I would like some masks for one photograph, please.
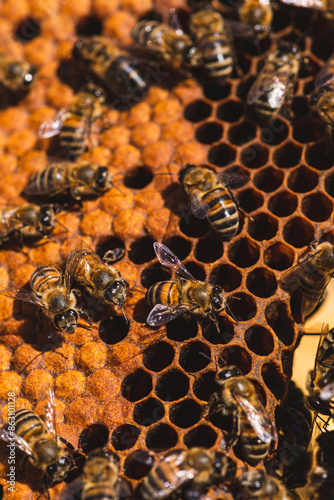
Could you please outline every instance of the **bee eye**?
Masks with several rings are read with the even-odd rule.
[[[96,186],[100,188],[105,188],[106,184],[107,177],[108,171],[106,167],[99,167],[96,182]]]

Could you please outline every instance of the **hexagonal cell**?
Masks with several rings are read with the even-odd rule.
[[[280,372],[279,368],[276,364],[272,362],[268,362],[263,365],[261,373],[262,373],[262,377],[266,385],[270,391],[275,397],[278,401],[283,397],[285,389],[285,382],[283,376]]]
[[[278,301],[274,301],[268,305],[265,309],[265,317],[268,324],[274,331],[278,338],[284,345],[288,346],[292,344],[294,339],[295,334],[294,327],[294,323],[293,319],[289,315],[287,305],[283,302]]]
[[[218,107],[216,115],[217,115],[217,118],[223,121],[232,123],[238,121],[244,113],[244,105],[241,101],[229,100]]]
[[[264,199],[262,193],[252,188],[248,188],[239,192],[237,198],[238,198],[238,202],[245,212],[249,213],[257,209],[263,205]]]
[[[177,426],[184,429],[191,427],[198,422],[201,418],[202,412],[202,408],[197,402],[192,399],[185,399],[185,400],[175,404],[171,406],[169,413],[170,422]]]
[[[84,36],[101,35],[103,26],[101,21],[98,17],[92,16],[87,16],[85,17],[80,19],[76,24],[76,34],[79,35]]]
[[[318,170],[326,170],[332,167],[334,163],[334,145],[330,143],[326,137],[325,139],[307,147],[305,154],[305,159],[308,164],[312,167]]]
[[[216,325],[212,322],[210,322],[203,327],[202,328],[202,334],[205,339],[212,344],[225,344],[231,341],[234,335],[234,330],[232,322],[226,314],[231,311],[225,309],[225,315],[220,315],[217,317],[219,329],[218,332]]]
[[[211,115],[212,109],[210,104],[200,99],[194,101],[187,106],[184,111],[184,116],[188,121],[195,122],[199,122],[207,118]]]
[[[153,176],[152,172],[148,167],[144,166],[139,166],[127,171],[124,177],[124,185],[129,188],[134,189],[142,189],[148,185],[153,180]]]
[[[185,217],[181,218],[179,222],[179,226],[182,233],[188,237],[197,238],[202,236],[208,232],[209,228],[207,221],[204,219],[197,219],[194,215],[190,214]]]
[[[191,250],[191,242],[188,240],[179,236],[173,236],[175,237],[167,238],[164,242],[164,243],[181,261],[185,259],[189,254]]]
[[[247,147],[242,150],[241,155],[241,161],[243,165],[249,168],[258,168],[266,164],[268,160],[269,153],[268,149],[258,142],[254,142],[254,143]]]
[[[221,139],[223,132],[223,128],[220,123],[211,121],[212,122],[206,122],[198,127],[196,131],[196,139],[200,142],[206,144],[211,144]]]
[[[315,233],[314,227],[305,219],[301,217],[296,217],[289,220],[285,225],[283,231],[283,236],[286,242],[297,248],[300,248],[307,245],[313,241]]]
[[[288,141],[283,145],[276,149],[274,153],[274,161],[276,165],[280,168],[290,168],[299,164],[301,156],[302,151],[302,147],[292,142]]]
[[[228,305],[232,312],[234,316],[238,322],[247,321],[251,319],[256,315],[257,309],[255,300],[249,295],[241,292],[234,295],[230,295],[228,298]]]
[[[316,222],[322,222],[329,219],[331,216],[333,208],[333,202],[325,195],[319,192],[317,193],[313,193],[303,198],[301,207],[304,215],[309,219]]]
[[[111,317],[101,321],[99,325],[99,337],[102,341],[108,345],[114,345],[120,342],[125,339],[129,331],[130,327],[129,323],[126,322],[123,316],[117,316]]]
[[[37,37],[40,33],[40,24],[38,20],[32,17],[26,17],[19,22],[16,27],[15,34],[15,38],[22,43],[25,43],[30,41]]]
[[[268,240],[272,238],[276,235],[278,228],[278,223],[277,219],[269,214],[265,213],[261,213],[256,215],[249,220],[248,227],[248,231],[251,237],[259,241]]]
[[[152,379],[149,373],[142,369],[139,369],[125,377],[122,383],[121,392],[122,396],[131,402],[139,401],[149,395],[152,389]]]
[[[192,261],[187,261],[189,262],[186,262],[185,266],[197,281],[205,281],[206,279],[206,275],[205,270],[203,266],[197,263]]]
[[[256,127],[252,122],[248,121],[242,121],[241,123],[230,128],[228,135],[230,142],[236,145],[242,145],[247,143],[253,140],[256,136]]]
[[[311,49],[312,53],[317,57],[325,61],[332,55],[333,49],[331,43],[332,39],[327,31],[328,30],[323,30],[315,34],[314,38],[310,41],[312,42]]]
[[[213,240],[211,235],[207,236],[209,237],[205,237],[198,242],[195,248],[194,254],[197,260],[201,262],[206,263],[214,262],[218,260],[222,257],[224,251],[224,247],[221,241]]]
[[[153,247],[154,240],[147,236],[142,238],[138,239],[132,243],[131,242],[130,248],[128,254],[129,259],[136,264],[142,264],[150,261],[155,258],[155,253]]]
[[[155,392],[158,397],[164,401],[174,401],[182,398],[186,396],[188,392],[189,388],[189,382],[187,377],[184,373],[177,369],[172,369],[159,376],[155,388]]]
[[[143,450],[137,450],[127,456],[124,463],[124,473],[128,478],[137,480],[141,479],[147,475],[154,464],[154,459],[152,455],[147,452]]]
[[[252,359],[249,353],[243,348],[237,345],[233,345],[225,348],[220,352],[219,356],[220,364],[223,366],[231,366],[233,365],[238,367],[242,371],[243,375],[247,375],[250,371],[252,366]]]
[[[270,354],[273,350],[274,346],[274,342],[271,333],[265,328],[259,325],[256,325],[246,330],[244,338],[247,345],[251,351],[260,356],[266,356]]]
[[[186,434],[183,439],[184,443],[188,448],[197,447],[201,447],[210,448],[214,445],[217,438],[217,433],[210,427],[205,425],[201,425],[193,429]]]
[[[306,116],[297,120],[293,124],[293,138],[298,142],[302,144],[307,144],[311,142],[315,142],[323,137],[325,132],[323,121],[314,117]]]
[[[322,241],[327,241],[331,243],[332,244],[334,244],[334,231],[328,231],[324,233],[320,236],[319,243],[324,242]]]
[[[246,101],[247,97],[247,95],[256,77],[252,76],[246,80],[242,80],[237,87],[236,95],[241,99],[244,101]]]
[[[211,82],[208,84],[204,84],[203,88],[203,92],[205,96],[206,97],[212,101],[218,101],[230,96],[231,86],[228,82],[224,82],[223,84],[218,84]]]
[[[208,161],[213,164],[221,167],[225,166],[231,163],[235,160],[236,153],[235,149],[231,146],[225,143],[221,143],[210,148],[208,155]]]
[[[125,249],[125,245],[123,241],[120,239],[113,236],[108,238],[104,238],[100,240],[96,247],[96,253],[100,256],[98,257],[103,258],[106,252],[110,250],[114,250],[118,248],[120,248]]]
[[[298,204],[298,200],[297,196],[292,193],[288,191],[281,191],[270,198],[268,202],[268,209],[278,217],[286,217],[292,214],[296,209]]]
[[[145,441],[147,448],[155,452],[160,452],[165,451],[176,446],[178,440],[178,436],[176,431],[169,425],[165,424],[157,424],[153,429],[148,430]]]
[[[261,128],[260,138],[263,143],[271,146],[275,146],[283,142],[287,138],[289,133],[289,129],[285,122],[278,118],[272,119],[268,125]]]
[[[201,400],[208,402],[210,397],[218,388],[217,384],[215,380],[216,372],[212,371],[208,371],[196,378],[193,384],[193,391],[196,397]]]
[[[136,404],[133,411],[133,420],[137,423],[142,426],[147,427],[155,423],[165,416],[165,412],[164,407],[161,402],[154,398],[151,397],[141,402]]]
[[[103,448],[108,443],[109,437],[109,430],[104,426],[100,424],[92,424],[84,429],[80,434],[79,439],[79,445],[80,449],[86,454],[93,450],[97,448]]]
[[[198,333],[198,326],[196,321],[193,317],[190,319],[182,316],[170,322],[166,326],[167,336],[170,340],[174,340],[179,342],[183,342],[192,338],[196,337]]]
[[[258,297],[265,298],[272,296],[275,292],[277,288],[277,284],[275,274],[271,272],[265,268],[257,268],[250,272],[247,277],[246,284],[249,291]]]
[[[259,248],[257,244],[246,237],[243,237],[231,243],[228,253],[229,260],[237,266],[243,268],[251,267],[258,261],[260,254]]]
[[[259,189],[265,192],[270,192],[274,191],[282,184],[284,176],[283,172],[273,167],[266,167],[257,172],[254,176],[254,185]]]
[[[302,96],[295,96],[293,99],[291,106],[291,109],[294,114],[294,117],[296,120],[309,114],[309,105],[308,100],[306,97]]]
[[[189,342],[182,346],[179,357],[179,363],[182,368],[187,372],[191,372],[192,373],[197,372],[205,368],[210,362],[210,360],[206,358],[211,358],[211,351],[207,345],[199,341],[195,341],[193,342]]]
[[[167,272],[163,270],[160,264],[161,263],[156,263],[152,265],[151,265],[143,270],[141,274],[141,285],[147,289],[154,284],[158,282],[167,280],[171,277],[170,276]]]
[[[267,266],[273,269],[280,271],[287,269],[292,266],[294,259],[294,251],[288,246],[283,243],[275,243],[268,247],[264,252],[264,261]]]
[[[253,384],[255,387],[257,393],[264,407],[266,406],[267,399],[266,394],[264,389],[259,381],[251,378],[248,379],[253,383]]]
[[[304,193],[313,190],[317,185],[319,180],[318,173],[311,169],[303,165],[296,169],[291,172],[288,178],[288,187],[293,191],[299,193]]]
[[[334,175],[332,172],[325,177],[325,189],[328,194],[333,198],[334,198]]]
[[[210,275],[209,281],[210,283],[220,285],[226,292],[230,292],[236,289],[240,286],[242,277],[241,274],[237,268],[229,264],[222,264],[214,267]]]
[[[116,428],[114,432],[112,433],[111,442],[115,449],[115,450],[119,451],[126,450],[131,448],[135,445],[137,441],[141,431],[136,426],[128,424],[123,425],[123,426]]]
[[[168,342],[162,341],[146,349],[143,354],[143,363],[145,367],[149,370],[156,372],[160,372],[172,363],[174,358],[174,349]]]

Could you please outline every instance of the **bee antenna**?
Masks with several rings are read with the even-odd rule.
[[[123,306],[119,306],[121,310],[123,316],[127,325],[129,325],[129,320],[128,320],[122,307]]]
[[[85,325],[78,323],[77,322],[77,326],[86,330],[91,331],[91,328],[86,326],[87,325]]]
[[[122,195],[123,196],[125,197],[126,195],[120,188],[113,184],[113,188],[114,188],[119,191]]]
[[[226,302],[225,307],[231,317],[233,318],[237,325],[238,325],[238,321],[235,316],[234,314],[227,303]]]
[[[66,232],[68,232],[68,228],[57,219],[55,219],[57,224],[61,226]]]

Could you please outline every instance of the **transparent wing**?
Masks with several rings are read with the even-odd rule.
[[[229,19],[225,21],[226,25],[230,28],[230,30],[232,33],[234,38],[252,38],[254,37],[256,33],[253,26],[250,25],[239,21]]]
[[[65,119],[67,111],[66,109],[62,109],[57,113],[53,119],[43,122],[39,128],[38,133],[38,137],[41,138],[50,138],[60,133],[61,128]]]
[[[14,299],[15,300],[19,300],[33,304],[44,309],[46,308],[45,304],[33,293],[24,289],[20,288],[22,289],[14,289],[8,290],[4,289],[0,290],[0,294]]]
[[[235,172],[232,171],[228,172],[220,172],[215,175],[217,175],[217,179],[225,185],[232,188],[236,188],[240,187],[244,185],[250,180],[249,176],[246,175],[237,171],[238,169],[237,168]]]
[[[283,290],[292,292],[299,288],[301,276],[306,273],[312,274],[316,271],[317,267],[314,263],[314,258],[320,250],[311,252],[306,256],[306,258],[299,262],[295,265],[284,272],[283,276],[279,280],[281,287]]]
[[[157,326],[162,325],[171,321],[177,318],[195,308],[194,307],[181,305],[175,306],[168,306],[160,304],[156,304],[149,314],[147,318],[147,323],[151,326]]]
[[[278,438],[276,427],[265,409],[260,401],[257,402],[257,408],[251,402],[250,404],[249,400],[244,398],[239,395],[233,394],[236,400],[246,415],[247,419],[259,438],[264,442],[269,443],[273,440],[277,440],[277,436]]]
[[[5,441],[9,443],[14,443],[18,449],[19,449],[26,454],[30,456],[33,454],[31,449],[27,442],[22,438],[21,437],[16,435],[17,434],[11,434],[6,427],[3,427],[0,431],[0,438]]]
[[[71,290],[72,284],[74,278],[77,265],[82,255],[83,249],[82,241],[81,239],[79,246],[71,251],[69,253],[67,258],[66,263],[64,274],[64,281],[65,287],[68,293]]]
[[[314,83],[316,88],[317,87],[321,87],[325,85],[327,85],[334,82],[334,54],[332,54],[330,58],[327,61],[321,68],[317,75],[316,75]]]
[[[45,418],[46,426],[48,430],[52,436],[55,441],[57,440],[56,427],[55,409],[55,405],[54,392],[52,388],[49,388],[49,398],[45,415]]]
[[[281,0],[283,3],[294,6],[299,7],[308,8],[312,8],[321,10],[325,10],[324,0]]]
[[[198,192],[196,188],[191,186],[189,189],[190,200],[190,204],[191,210],[195,217],[199,218],[200,219],[204,219],[207,215],[209,211],[209,206],[207,203],[203,202],[202,198]]]
[[[171,270],[176,272],[178,274],[184,279],[192,281],[196,281],[189,271],[185,268],[181,262],[171,250],[163,244],[158,242],[154,242],[153,247],[158,259],[162,266],[166,267]]]
[[[264,98],[269,104],[272,109],[277,109],[283,104],[287,90],[292,67],[288,64],[284,64],[273,74],[263,78],[263,70],[262,70],[250,89],[247,96],[247,103],[251,105],[264,96]]]

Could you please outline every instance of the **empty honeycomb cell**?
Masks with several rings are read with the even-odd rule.
[[[248,227],[248,231],[251,237],[259,241],[268,240],[272,238],[276,235],[278,228],[278,220],[274,217],[269,214],[265,213],[261,213],[254,216],[249,221]]]
[[[237,97],[238,97],[244,101],[246,101],[247,97],[247,95],[256,77],[252,76],[250,78],[243,80],[238,84],[236,93]]]
[[[244,104],[240,101],[230,100],[218,106],[216,114],[217,118],[223,121],[232,123],[238,121],[242,116],[244,112]]]
[[[179,236],[173,236],[175,237],[164,239],[164,243],[181,261],[185,259],[189,254],[191,250],[191,242],[188,240]]]
[[[180,229],[183,234],[187,236],[195,238],[200,237],[207,233],[209,229],[206,219],[199,219],[190,213],[190,207],[180,220]]]
[[[197,423],[201,418],[202,412],[202,408],[197,402],[192,399],[186,399],[177,404],[172,405],[169,412],[169,416],[171,423],[181,428],[185,429],[191,427]]]
[[[153,176],[151,169],[145,166],[139,166],[127,171],[124,177],[124,185],[129,188],[134,189],[142,189],[152,182]]]
[[[275,292],[277,288],[277,284],[275,274],[265,268],[257,268],[250,272],[247,277],[246,284],[249,291],[258,297],[265,298],[272,296]]]
[[[213,164],[220,167],[226,166],[234,161],[236,156],[236,150],[230,145],[225,143],[221,143],[210,148],[208,155],[208,161]]]
[[[327,137],[323,141],[319,141],[313,144],[308,146],[305,153],[305,159],[308,165],[318,170],[326,170],[332,167],[334,163],[334,145],[329,142]]]
[[[278,338],[284,345],[288,346],[292,344],[294,339],[295,334],[294,327],[294,321],[290,316],[288,312],[287,306],[284,302],[278,301],[274,301],[265,308],[265,317],[268,324],[274,331]]]
[[[192,122],[199,122],[206,119],[211,116],[212,109],[211,105],[204,101],[200,99],[195,101],[194,101],[185,108],[184,113],[184,117],[188,120]]]
[[[252,122],[248,121],[244,121],[239,124],[234,126],[229,129],[228,136],[230,142],[238,146],[245,144],[253,140],[256,136],[256,127]]]
[[[193,447],[198,447],[211,448],[215,444],[217,437],[217,433],[210,427],[206,425],[201,425],[187,432],[183,439],[184,443],[189,449]]]
[[[270,198],[268,202],[268,207],[270,211],[274,214],[279,217],[286,217],[292,214],[296,209],[298,204],[298,200],[297,196],[292,193],[288,191],[281,191]]]
[[[317,193],[313,193],[304,197],[302,201],[301,208],[304,215],[309,219],[315,222],[322,222],[330,218],[333,208],[333,204],[331,200],[325,195],[319,192]]]
[[[264,199],[262,193],[252,188],[249,188],[239,192],[237,198],[239,203],[243,210],[248,213],[256,210],[263,205]]]
[[[159,424],[154,427],[148,430],[145,441],[147,448],[151,450],[156,452],[160,452],[165,451],[176,446],[178,439],[178,435],[176,431],[169,425],[165,424]]]
[[[145,350],[143,354],[143,364],[148,370],[156,372],[160,372],[172,363],[174,358],[174,350],[172,346],[168,342],[162,341]]]
[[[243,348],[237,345],[235,345],[226,347],[220,352],[219,357],[219,361],[218,361],[221,366],[236,366],[242,371],[243,375],[247,375],[250,371],[252,366],[252,359],[249,353]]]
[[[299,193],[304,193],[313,190],[317,185],[319,180],[318,173],[311,169],[303,165],[302,165],[291,172],[288,178],[288,187],[293,191]]]
[[[108,345],[113,345],[118,343],[125,339],[129,331],[129,325],[122,316],[116,315],[118,316],[110,317],[101,321],[99,325],[99,337],[102,341]]]
[[[266,164],[268,160],[268,154],[269,156],[268,148],[257,142],[253,142],[249,147],[243,149],[240,156],[242,164],[246,167],[251,168],[258,168]]]
[[[313,241],[315,232],[313,226],[308,221],[301,217],[295,217],[285,224],[283,231],[283,236],[286,242],[297,248],[300,248],[307,245]]]
[[[112,434],[111,438],[111,442],[115,449],[115,450],[119,451],[126,450],[131,448],[135,445],[137,441],[141,431],[135,426],[130,424],[126,424],[117,428]]]
[[[102,31],[102,24],[101,20],[97,17],[95,16],[87,16],[78,20],[76,24],[76,33],[77,35],[86,36],[101,35]]]
[[[280,372],[279,368],[276,364],[272,362],[268,362],[263,365],[261,373],[262,373],[262,377],[266,385],[271,392],[278,401],[283,397],[285,389],[285,381],[283,376]]]
[[[127,477],[131,479],[140,480],[148,474],[154,463],[154,457],[146,451],[142,450],[137,450],[127,456],[124,463],[124,473]]]
[[[262,169],[254,175],[253,181],[255,186],[259,189],[265,192],[270,192],[274,191],[282,184],[284,176],[283,172],[275,168],[270,166],[271,167],[266,167]]]
[[[306,116],[297,120],[293,124],[293,138],[298,142],[302,144],[306,144],[312,142],[318,141],[320,139],[324,136],[324,123],[319,119],[315,117]]]
[[[256,315],[257,309],[255,300],[249,295],[245,293],[241,292],[234,295],[230,295],[228,298],[228,305],[233,314],[237,321],[241,322],[242,321],[247,321],[251,319]]]
[[[290,378],[292,377],[293,359],[293,352],[287,350],[282,352],[282,359],[281,357],[282,363],[282,368],[283,372],[286,376]]]
[[[205,344],[199,341],[195,341],[193,342],[189,342],[182,346],[179,357],[179,361],[180,365],[185,371],[193,373],[199,371],[203,369],[207,366],[210,361],[206,358],[210,358],[211,354],[209,347]]]
[[[280,271],[287,269],[292,266],[294,258],[294,251],[288,246],[283,243],[275,243],[268,247],[264,252],[264,261],[267,266],[273,269]]]
[[[275,146],[281,143],[288,137],[289,133],[289,129],[285,122],[284,122],[279,118],[274,118],[269,125],[265,126],[261,129],[260,136],[261,142],[270,146]]]
[[[108,428],[103,425],[99,424],[94,424],[87,427],[80,433],[79,440],[79,449],[83,451],[87,454],[91,451],[97,448],[101,448],[105,447],[108,442],[109,434]]]
[[[37,19],[31,17],[27,17],[18,23],[16,27],[15,34],[15,38],[21,42],[24,43],[28,42],[40,34],[40,24]]]
[[[158,397],[164,401],[174,401],[182,398],[186,396],[188,392],[189,388],[189,381],[187,377],[184,373],[177,369],[172,369],[159,376],[155,388],[155,392]]]
[[[206,85],[204,81],[203,91],[205,96],[210,100],[214,101],[218,101],[224,99],[230,95],[231,87],[230,82],[229,84],[227,81],[222,84],[218,84],[211,82],[207,84]]]
[[[226,309],[223,314],[218,316],[217,318],[219,330],[217,329],[217,325],[211,321],[202,328],[202,334],[205,339],[212,344],[225,344],[231,341],[234,335],[234,331],[233,327],[232,322],[226,315],[230,310]]]
[[[288,141],[283,145],[276,149],[274,153],[274,161],[276,165],[280,168],[290,168],[299,164],[301,156],[302,151],[302,147],[292,142]]]
[[[205,269],[201,265],[197,263],[192,261],[189,261],[184,264],[187,269],[193,276],[196,280],[201,281],[205,281],[206,277]]]
[[[130,248],[128,254],[130,260],[136,264],[142,264],[150,261],[155,258],[155,253],[153,247],[154,240],[147,236],[136,240],[130,245]]]
[[[245,333],[245,341],[250,350],[256,354],[260,356],[267,356],[273,351],[274,347],[274,342],[271,333],[265,328],[259,325],[254,326],[249,328]]]
[[[331,173],[325,177],[325,189],[328,194],[333,198],[334,198],[334,174],[332,173]]]
[[[142,369],[138,369],[126,377],[125,377],[122,383],[121,393],[124,398],[131,402],[139,401],[149,395],[152,389],[152,379],[149,373]]]
[[[237,266],[243,268],[251,267],[258,261],[260,254],[259,248],[257,244],[246,237],[242,237],[235,241],[232,241],[228,250],[228,254],[229,260]]]
[[[264,407],[266,406],[267,398],[266,393],[263,387],[259,381],[251,378],[248,379],[254,384],[257,393]]]
[[[194,250],[194,254],[197,260],[201,262],[206,263],[214,262],[218,260],[222,257],[224,250],[223,245],[221,241],[213,240],[211,235],[209,233],[209,236],[202,239],[198,242]]]
[[[321,31],[323,32],[316,33],[314,37],[311,41],[311,50],[314,55],[325,62],[332,54],[333,50],[331,42],[332,42],[332,37],[331,39],[330,34],[325,31]]]
[[[216,372],[212,371],[207,371],[199,376],[193,383],[193,392],[197,398],[203,401],[209,401],[210,397],[217,389],[217,385],[215,380]]]
[[[227,292],[231,292],[240,286],[242,277],[241,274],[237,268],[229,264],[222,264],[213,268],[212,273],[211,271],[209,282],[219,285]]]
[[[161,419],[165,414],[164,406],[161,402],[156,399],[151,397],[141,402],[136,404],[133,411],[133,420],[137,423],[142,426],[147,427],[155,423]]]
[[[221,124],[217,122],[207,122],[199,126],[196,131],[196,138],[200,143],[209,144],[216,142],[221,139],[223,132],[223,128]]]
[[[142,286],[148,289],[151,286],[155,283],[162,281],[168,280],[169,276],[167,272],[163,270],[160,264],[161,263],[156,263],[152,265],[143,270],[141,274],[141,282]]]

